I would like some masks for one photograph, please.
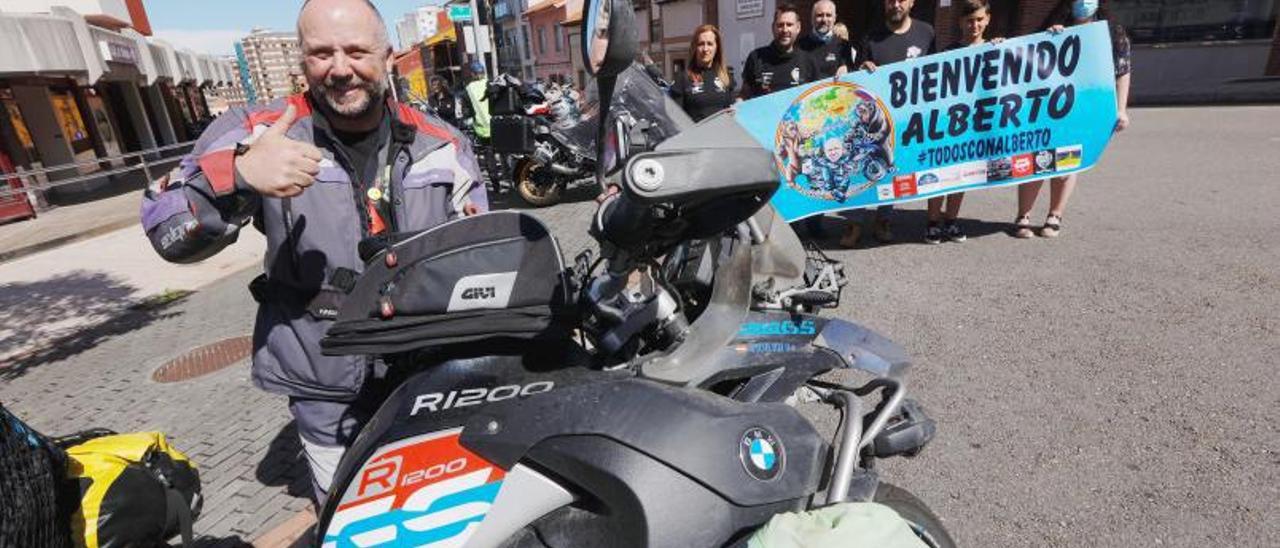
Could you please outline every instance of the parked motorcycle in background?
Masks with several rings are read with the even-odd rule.
[[[596,132],[600,125],[598,100],[591,83],[585,98],[570,86],[551,84],[540,98],[515,92],[513,86],[494,89],[499,99],[491,101],[491,110],[496,107],[505,114],[494,114],[494,149],[509,156],[515,188],[525,202],[538,208],[559,204],[566,189],[592,183],[596,167]],[[633,140],[656,143],[671,135],[654,128],[653,119],[672,115],[658,112],[665,95],[659,79],[655,79],[638,64],[627,68],[617,78],[620,91],[614,95],[612,109],[617,130],[632,134]]]

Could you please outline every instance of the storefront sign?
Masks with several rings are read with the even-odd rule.
[[[764,16],[764,0],[737,0],[736,5],[736,13],[737,19],[747,19]]]
[[[138,57],[135,45],[128,42],[113,40],[99,40],[98,43],[100,52],[104,61],[108,61],[120,63],[137,64]]]

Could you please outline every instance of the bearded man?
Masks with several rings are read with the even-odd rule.
[[[471,215],[487,209],[487,199],[469,143],[448,125],[391,99],[387,92],[391,50],[382,16],[368,0],[307,0],[296,21],[308,91],[267,104],[232,109],[212,123],[177,169],[153,184],[145,196],[142,211],[144,229],[159,255],[179,264],[201,260],[230,245],[250,222],[267,237],[264,271],[249,287],[258,305],[253,340],[253,380],[262,390],[287,396],[312,476],[317,509],[323,506],[339,460],[380,401],[385,366],[367,357],[322,355],[319,344],[362,267],[357,245],[365,238],[426,229],[462,215]]]

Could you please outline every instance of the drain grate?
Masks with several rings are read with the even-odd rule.
[[[242,336],[222,340],[196,348],[166,363],[155,370],[151,376],[154,381],[162,383],[181,382],[212,373],[225,368],[249,357],[252,350],[252,336]]]

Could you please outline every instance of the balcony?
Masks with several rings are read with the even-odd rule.
[[[494,4],[494,16],[496,21],[501,22],[518,19],[522,11],[520,0],[500,0]]]

